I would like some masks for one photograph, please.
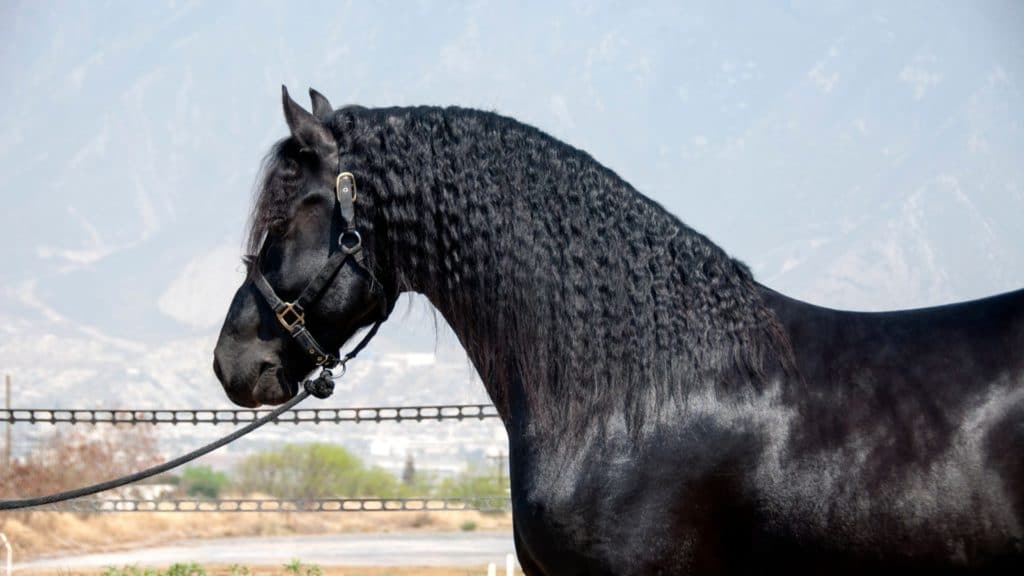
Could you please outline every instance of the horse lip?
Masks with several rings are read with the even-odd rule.
[[[259,374],[253,388],[253,398],[260,404],[267,404],[274,405],[283,403],[295,396],[297,392],[297,384],[287,377],[286,371],[280,366],[269,366]]]
[[[228,396],[231,401],[237,405],[250,409],[259,407],[260,403],[248,396],[241,396],[228,390]]]

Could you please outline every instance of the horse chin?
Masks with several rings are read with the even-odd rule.
[[[297,392],[297,385],[289,379],[282,368],[278,366],[269,368],[262,372],[255,383],[253,391],[253,399],[260,404],[277,405],[290,400]]]

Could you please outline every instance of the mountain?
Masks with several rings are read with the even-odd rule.
[[[551,5],[437,4],[426,0],[401,6],[326,1],[299,8],[241,2],[58,6],[17,3],[0,6],[0,247],[0,370],[13,374],[15,406],[197,408],[229,406],[210,369],[212,345],[231,296],[241,279],[241,241],[261,158],[286,131],[278,94],[283,82],[297,95],[314,85],[339,105],[464,105],[508,114],[587,151],[674,214],[749,264],[763,283],[793,296],[831,307],[875,310],[923,306],[974,298],[1024,286],[1024,90],[1024,51],[1021,44],[1024,4],[963,4],[938,10],[910,4],[837,2],[743,8],[664,2],[607,9],[588,1]],[[336,405],[484,402],[488,400],[452,335],[422,299],[414,298],[399,308],[329,402]],[[402,450],[455,451],[435,462],[439,467],[503,443],[503,429],[492,423],[312,426],[261,432],[256,441],[331,438],[357,443],[362,453],[392,464]],[[202,426],[160,428],[166,451],[192,444],[220,430]]]

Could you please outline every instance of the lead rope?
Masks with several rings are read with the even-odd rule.
[[[41,506],[78,498],[116,488],[151,477],[178,467],[236,440],[273,420],[305,399],[312,393],[313,383],[321,379],[306,380],[304,389],[289,401],[279,406],[269,413],[257,419],[240,429],[212,443],[172,460],[123,477],[80,488],[39,497],[0,501],[0,510],[10,510]]]
[[[115,479],[80,488],[39,497],[0,501],[0,510],[12,510],[47,505],[91,495],[133,483],[176,468],[236,440],[261,427],[295,406],[312,394],[319,397],[326,389],[328,397],[333,390],[333,381],[327,380],[330,384],[328,389],[324,383],[324,376],[322,372],[317,378],[304,381],[304,388],[295,397],[245,426],[218,440],[170,461]]]
[[[0,501],[0,510],[13,510],[47,505],[91,495],[116,488],[151,477],[178,467],[234,441],[261,427],[295,406],[311,395],[321,399],[329,397],[334,391],[334,370],[339,367],[343,370],[337,377],[343,376],[346,363],[363,350],[376,333],[383,320],[377,321],[359,343],[340,360],[335,360],[332,366],[325,366],[316,377],[304,380],[302,390],[293,398],[272,411],[230,434],[200,448],[172,460],[123,477],[80,488],[39,497]]]
[[[362,266],[361,239],[355,227],[353,204],[356,198],[355,178],[350,172],[341,172],[336,179],[336,194],[341,215],[347,226],[338,241],[341,249],[330,258],[321,271],[307,286],[295,302],[284,302],[277,295],[257,267],[254,279],[255,286],[264,296],[282,325],[323,370],[314,378],[307,378],[298,394],[290,400],[238,430],[216,441],[170,461],[123,477],[85,487],[34,498],[0,501],[0,510],[12,510],[46,505],[82,497],[123,486],[171,470],[232,442],[270,422],[311,395],[324,399],[330,396],[334,389],[334,370],[340,369],[339,377],[344,374],[347,363],[366,347],[388,315],[387,297],[381,292],[382,315],[354,348],[340,359],[324,352],[314,337],[305,328],[304,305],[316,299],[329,281],[349,257],[353,257]],[[347,234],[352,236],[356,243],[349,245],[344,242]]]

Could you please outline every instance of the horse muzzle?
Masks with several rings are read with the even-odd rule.
[[[286,371],[279,366],[273,366],[265,369],[261,372],[252,388],[251,397],[257,406],[262,404],[277,405],[285,402],[294,397],[298,390],[297,383],[287,376]]]

